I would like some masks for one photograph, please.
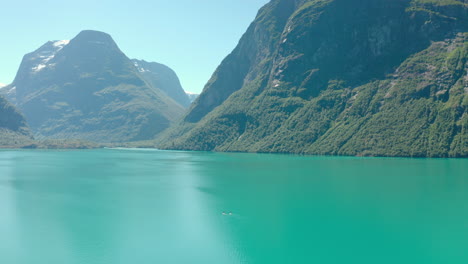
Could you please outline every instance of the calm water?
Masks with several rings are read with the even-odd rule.
[[[92,151],[0,151],[0,264],[94,264],[199,263],[203,264],[246,263],[413,263],[468,263],[468,160],[303,157],[275,155],[201,153],[139,150],[100,150]]]

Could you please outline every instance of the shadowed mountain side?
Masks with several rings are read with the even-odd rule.
[[[23,116],[17,110],[17,109],[4,98],[0,95],[0,146],[11,146],[9,147],[21,146],[30,143],[32,140],[32,136],[30,131]]]

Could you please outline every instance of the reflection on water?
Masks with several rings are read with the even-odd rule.
[[[0,151],[0,263],[198,263],[463,263],[468,257],[468,204],[468,179],[464,172],[468,169],[468,160],[389,159],[306,157],[275,155],[231,154],[135,150],[100,150],[92,151]]]

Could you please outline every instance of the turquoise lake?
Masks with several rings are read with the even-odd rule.
[[[390,263],[394,264],[443,263],[468,263],[468,159],[414,159],[390,158],[312,157],[278,155],[159,151],[154,150],[108,150],[76,151],[26,151],[0,150],[0,264],[115,264],[192,263],[212,264],[237,263]]]

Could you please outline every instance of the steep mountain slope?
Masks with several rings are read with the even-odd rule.
[[[30,143],[32,140],[32,136],[24,118],[6,99],[0,96],[0,147],[15,147],[24,145]]]
[[[180,83],[179,79],[174,71],[170,68],[165,65],[159,63],[153,62],[147,62],[143,60],[139,60],[133,59],[132,61],[137,68],[140,74],[150,85],[163,91],[164,92],[175,101],[184,107],[188,107],[191,103],[190,100],[183,89]]]
[[[468,90],[467,86],[468,40],[468,2],[451,0],[274,0],[263,7],[235,49],[220,65],[184,119],[160,138],[161,148],[228,151],[276,152],[339,155],[409,156],[453,157],[468,156]]]
[[[69,138],[90,140],[100,142],[117,142],[150,139],[156,134],[168,127],[170,123],[183,113],[183,108],[160,90],[153,87],[143,79],[131,60],[122,53],[109,34],[90,30],[82,32],[70,41],[62,41],[48,42],[33,53],[25,55],[14,82],[2,90],[11,101],[15,103],[25,116],[27,121],[37,138]]]

